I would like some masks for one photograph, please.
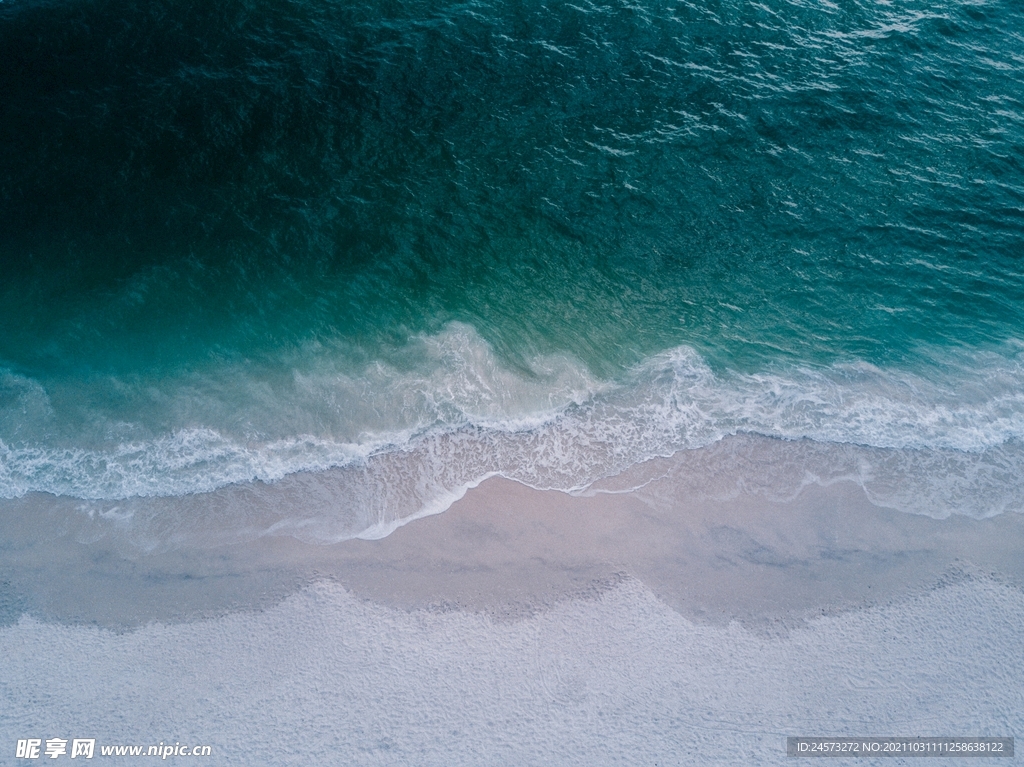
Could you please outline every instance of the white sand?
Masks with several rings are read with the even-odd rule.
[[[1024,595],[1012,587],[978,581],[950,586],[896,605],[819,618],[783,637],[761,637],[734,623],[725,627],[694,624],[663,604],[636,580],[627,580],[595,600],[572,600],[519,622],[500,622],[482,613],[397,610],[355,598],[338,585],[325,583],[300,592],[268,611],[171,626],[156,623],[122,635],[106,629],[42,624],[30,617],[0,631],[0,651],[4,660],[2,737],[10,757],[16,737],[95,737],[102,743],[198,742],[214,746],[213,764],[308,765],[450,765],[783,764],[786,735],[1004,735],[1022,732],[1024,717],[1024,638],[1021,631]]]
[[[659,468],[660,476],[638,492],[581,498],[532,490],[499,478],[487,481],[447,512],[406,525],[385,539],[316,546],[278,536],[243,543],[130,557],[113,537],[83,538],[80,514],[44,497],[3,507],[0,520],[0,764],[12,763],[17,738],[96,737],[101,744],[178,742],[213,746],[212,764],[283,765],[427,765],[782,764],[786,735],[1021,735],[1024,725],[1024,517],[1011,513],[984,520],[916,516],[875,507],[851,482],[808,488],[794,500],[771,502],[752,492],[717,501],[688,499],[685,487]]]

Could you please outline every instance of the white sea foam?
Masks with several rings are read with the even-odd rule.
[[[695,350],[683,346],[653,357],[618,381],[599,381],[574,359],[554,356],[535,360],[528,371],[505,366],[470,326],[452,324],[440,335],[416,338],[395,359],[344,372],[317,349],[287,377],[240,368],[164,384],[156,393],[135,394],[132,403],[153,408],[133,424],[124,413],[83,419],[81,445],[52,426],[68,406],[37,383],[9,374],[0,382],[4,391],[0,453],[0,496],[11,498],[35,491],[95,500],[189,495],[256,480],[273,483],[296,473],[341,469],[344,475],[346,524],[313,524],[324,538],[383,535],[413,517],[440,511],[485,477],[500,474],[534,486],[577,492],[650,459],[715,445],[725,436],[749,434],[778,439],[783,459],[748,461],[737,482],[783,497],[811,481],[857,480],[877,503],[938,517],[957,512],[979,517],[1021,508],[1024,486],[1024,374],[1020,354],[963,354],[918,371],[883,369],[856,362],[823,368],[795,367],[753,373],[715,372]]]

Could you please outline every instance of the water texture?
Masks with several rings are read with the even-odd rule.
[[[0,462],[0,498],[41,491],[88,500],[181,495],[334,467],[367,474],[366,488],[388,486],[375,467],[408,458],[420,473],[419,511],[493,472],[574,491],[646,459],[713,445],[724,436],[747,433],[844,451],[878,449],[916,483],[896,508],[985,516],[1010,509],[1024,490],[1024,110],[1024,8],[1013,2],[543,2],[499,3],[246,1],[6,0],[0,4]],[[474,461],[438,462],[436,446],[467,441]]]

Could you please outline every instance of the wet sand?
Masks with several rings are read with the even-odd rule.
[[[565,598],[597,593],[627,577],[639,580],[661,600],[687,618],[719,624],[737,620],[747,625],[797,622],[807,617],[879,604],[959,578],[982,576],[1021,587],[1024,583],[1024,515],[1006,514],[980,521],[956,516],[941,520],[875,507],[853,483],[807,487],[795,500],[775,503],[753,495],[715,502],[672,498],[670,480],[657,481],[634,493],[598,493],[585,497],[534,489],[496,477],[469,492],[445,513],[409,522],[386,538],[317,545],[274,534],[237,544],[173,550],[151,555],[127,552],[114,535],[82,543],[82,514],[46,495],[7,504],[0,518],[2,541],[0,617],[9,624],[24,611],[44,621],[93,624],[124,630],[151,621],[187,621],[236,611],[265,609],[310,583],[330,578],[358,597],[401,609],[436,608],[482,611],[509,619],[533,614]]]
[[[97,530],[74,505],[40,495],[5,503],[0,518],[0,657],[6,658],[0,694],[0,736],[7,745],[22,737],[97,737],[101,743],[198,742],[214,747],[209,763],[423,765],[522,764],[783,764],[786,735],[1015,735],[1024,722],[1024,516],[1009,513],[980,521],[956,516],[941,520],[879,508],[851,481],[808,487],[791,500],[772,501],[752,492],[718,500],[694,499],[663,465],[635,492],[595,492],[585,497],[532,489],[498,477],[485,481],[442,514],[415,520],[385,538],[316,545],[272,534],[229,545],[194,546],[147,554]]]

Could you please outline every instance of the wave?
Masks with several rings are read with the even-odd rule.
[[[121,395],[119,409],[96,406],[98,382],[75,402],[92,402],[89,412],[72,409],[66,393],[10,372],[0,378],[0,497],[11,499],[36,491],[94,501],[187,496],[251,482],[277,483],[296,474],[333,471],[343,485],[320,510],[334,521],[322,530],[324,538],[383,535],[409,518],[442,510],[483,477],[502,475],[539,488],[585,493],[645,462],[703,448],[703,456],[732,456],[731,485],[781,497],[808,483],[852,479],[862,485],[876,503],[936,517],[956,513],[980,517],[1020,508],[1024,462],[1024,352],[1015,347],[1001,353],[950,351],[919,370],[881,369],[859,361],[818,368],[795,365],[762,372],[715,371],[694,348],[679,347],[654,356],[615,380],[600,380],[570,356],[538,357],[522,370],[503,363],[472,327],[453,322],[437,335],[416,337],[396,355],[343,371],[320,351],[285,374],[234,368],[162,384],[136,383],[133,396]],[[740,459],[733,440],[727,451],[715,445],[736,434],[770,438],[780,446],[778,456]],[[68,432],[67,422],[86,425]]]

